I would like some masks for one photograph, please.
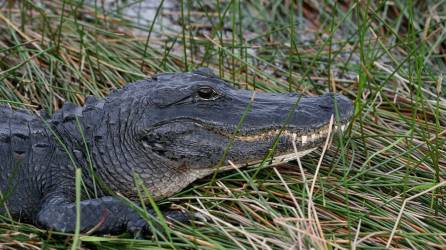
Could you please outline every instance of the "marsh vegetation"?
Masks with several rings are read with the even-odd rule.
[[[446,209],[445,205],[446,167],[446,97],[443,77],[446,67],[445,17],[446,4],[441,1],[358,1],[247,1],[235,0],[205,1],[158,1],[158,5],[147,7],[144,1],[74,1],[6,1],[0,1],[0,103],[33,110],[43,109],[51,114],[67,101],[82,105],[87,95],[104,96],[127,83],[164,71],[188,71],[201,66],[211,67],[218,75],[240,88],[272,92],[300,92],[310,96],[330,92],[341,92],[355,102],[355,112],[353,120],[343,136],[334,137],[329,147],[319,149],[297,162],[234,171],[199,181],[182,192],[161,202],[161,206],[178,206],[190,211],[204,213],[210,219],[187,225],[176,224],[163,229],[144,240],[134,239],[128,234],[113,236],[69,235],[47,231],[4,217],[0,217],[0,248],[63,249],[70,247],[116,249],[128,248],[135,249],[152,247],[180,249],[188,248],[211,249],[272,249],[393,248],[444,248],[446,244]]]

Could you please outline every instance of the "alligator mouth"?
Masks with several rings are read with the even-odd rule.
[[[187,145],[191,144],[196,145],[202,140],[205,149],[213,148],[216,150],[220,150],[222,146],[234,141],[232,145],[228,160],[233,160],[235,164],[242,166],[248,166],[257,164],[261,162],[268,151],[274,150],[273,154],[266,160],[270,163],[277,163],[289,161],[305,155],[322,145],[329,135],[345,131],[349,124],[349,121],[341,121],[330,129],[330,124],[325,124],[321,126],[313,128],[302,128],[290,126],[283,128],[273,125],[269,127],[247,129],[236,132],[236,128],[233,130],[226,128],[224,129],[216,125],[190,119],[178,119],[173,122],[168,122],[160,123],[152,127],[152,129],[145,132],[142,138],[143,143],[149,148],[163,155],[167,152],[175,157],[175,150],[171,150],[172,145]],[[163,136],[170,135],[176,138],[176,142],[163,139]],[[191,133],[200,139],[189,139]],[[222,170],[234,168],[231,166],[225,166],[220,169]],[[295,144],[297,152],[293,149]]]
[[[308,149],[306,146],[310,146],[320,144],[329,134],[330,129],[329,124],[313,129],[309,129],[304,131],[301,129],[286,128],[278,129],[262,129],[262,132],[254,133],[244,133],[242,132],[235,135],[230,133],[222,133],[222,131],[213,131],[228,138],[232,138],[240,142],[252,143],[254,142],[271,141],[275,139],[284,140],[290,142],[294,141],[300,148]],[[349,121],[344,121],[339,123],[339,125],[334,126],[332,133],[341,132],[345,131],[349,125]]]
[[[243,135],[237,134],[234,139],[245,142],[251,142],[267,140],[269,139],[278,137],[278,136],[287,138],[287,139],[296,141],[296,143],[301,144],[305,144],[309,143],[314,142],[322,138],[327,138],[329,131],[329,125],[322,126],[323,127],[309,131],[304,133],[286,129],[275,129],[260,133],[255,134]],[[349,123],[343,123],[339,126],[335,126],[334,132],[340,131],[343,132],[347,127]]]
[[[233,140],[244,143],[267,142],[267,141],[272,142],[277,139],[290,145],[293,140],[301,151],[311,146],[321,144],[321,141],[325,139],[329,134],[330,129],[328,124],[315,128],[298,128],[294,127],[282,128],[266,127],[259,129],[252,129],[249,131],[244,131],[244,130],[236,132],[237,128],[229,129],[223,129],[213,124],[210,124],[192,119],[178,119],[174,121],[160,123],[144,133],[143,137],[147,137],[151,132],[164,126],[170,124],[190,122],[198,127],[221,136],[229,140]],[[349,121],[341,121],[335,126],[331,133],[342,132],[349,126]]]
[[[289,130],[282,130],[278,129],[254,135],[239,135],[235,136],[236,140],[244,142],[254,142],[264,140],[270,140],[276,138],[283,138],[291,144],[294,140],[297,151],[292,147],[285,151],[281,152],[276,152],[280,154],[271,157],[268,161],[269,165],[275,165],[287,162],[304,156],[317,149],[330,134],[330,128],[328,124],[317,129],[305,133],[293,132]],[[340,126],[335,126],[331,133],[332,134],[345,131],[349,125],[349,121],[341,122]],[[242,164],[238,164],[235,162],[237,168],[259,165],[264,160],[261,159]],[[224,171],[234,169],[234,165],[225,165],[220,168],[219,171]]]
[[[317,140],[325,138],[329,132],[329,124],[326,124],[320,127],[312,128],[298,128],[292,127],[284,128],[286,127],[278,128],[266,127],[258,129],[254,128],[249,131],[244,131],[243,129],[235,133],[233,133],[237,130],[235,126],[230,128],[220,128],[218,125],[201,121],[202,120],[180,118],[167,122],[162,122],[155,125],[151,129],[146,131],[145,135],[156,129],[168,124],[190,122],[194,124],[195,126],[200,127],[206,130],[230,139],[235,139],[242,142],[249,142],[264,141],[276,138],[278,137],[290,140],[294,139],[300,145],[318,141]],[[349,120],[344,121],[339,121],[338,125],[334,125],[334,132],[343,131],[349,126]]]
[[[325,124],[315,129],[306,129],[291,127],[281,129],[271,128],[264,128],[256,133],[254,129],[250,131],[243,131],[239,134],[235,134],[211,125],[193,120],[186,120],[184,119],[179,122],[168,122],[156,125],[142,137],[144,142],[155,151],[162,155],[170,150],[169,145],[165,146],[157,142],[157,136],[153,137],[152,133],[161,135],[168,134],[170,129],[175,133],[182,134],[177,138],[183,138],[183,135],[189,134],[191,129],[201,128],[201,131],[207,131],[198,135],[202,138],[208,138],[211,134],[220,135],[211,140],[203,139],[203,143],[213,143],[219,144],[214,148],[219,152],[221,149],[221,144],[227,145],[232,139],[238,143],[233,144],[231,149],[234,149],[236,153],[231,156],[230,152],[226,158],[235,164],[229,164],[226,160],[223,166],[217,164],[220,160],[213,162],[218,165],[202,167],[191,167],[191,174],[197,178],[201,178],[210,174],[216,171],[218,172],[232,170],[239,168],[250,167],[254,167],[263,162],[269,165],[277,165],[294,160],[310,153],[323,144],[327,137],[338,132],[345,131],[349,125],[349,121],[340,121],[337,126],[333,126],[330,133],[330,124]],[[275,151],[268,158],[264,158],[270,149]],[[209,159],[205,164],[212,163],[214,159]],[[214,144],[205,144],[207,149]],[[175,129],[188,127],[186,130],[177,130]],[[192,143],[198,143],[195,139]],[[169,152],[177,152],[173,150]]]

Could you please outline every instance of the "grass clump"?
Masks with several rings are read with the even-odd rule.
[[[295,163],[232,172],[218,175],[216,181],[202,180],[164,203],[175,203],[187,209],[208,215],[210,220],[190,225],[174,225],[168,229],[169,239],[154,236],[152,240],[136,240],[127,235],[105,237],[77,235],[81,247],[120,248],[193,248],[212,249],[341,248],[443,248],[446,244],[446,210],[444,204],[445,166],[446,100],[442,73],[445,69],[445,38],[442,18],[446,10],[441,1],[323,1],[216,1],[211,4],[206,1],[162,1],[152,9],[154,16],[137,15],[131,19],[129,10],[141,8],[145,1],[121,1],[110,7],[103,1],[0,1],[0,102],[32,109],[44,109],[52,113],[66,101],[83,104],[87,95],[103,96],[127,83],[164,71],[186,71],[201,66],[209,66],[222,77],[242,88],[273,92],[297,91],[311,95],[332,91],[343,93],[356,102],[353,121],[342,138],[336,138],[323,154],[321,149]],[[65,248],[73,243],[72,235],[50,234],[28,225],[5,219],[0,222],[0,248]],[[313,191],[307,189],[314,182]],[[300,164],[304,172],[298,171]]]

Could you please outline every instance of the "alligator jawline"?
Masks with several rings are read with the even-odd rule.
[[[328,124],[324,126],[304,132],[294,129],[261,129],[266,132],[243,134],[238,133],[234,137],[234,134],[230,132],[224,132],[216,128],[209,124],[204,123],[193,119],[177,119],[174,121],[192,122],[196,126],[200,127],[213,133],[218,134],[227,138],[245,142],[252,142],[269,140],[277,138],[277,136],[288,138],[290,140],[294,139],[297,143],[301,143],[301,145],[316,141],[327,136],[329,131],[329,126]],[[344,131],[348,126],[348,122],[341,122],[340,126],[335,126],[334,132],[339,131],[337,130]],[[168,124],[172,124],[173,122],[167,123],[162,123],[155,125],[153,129],[159,128]],[[150,132],[146,132],[147,135]]]
[[[290,140],[294,140],[298,143],[304,144],[315,141],[322,138],[327,138],[329,131],[329,125],[327,125],[322,127],[306,133],[298,132],[294,132],[287,129],[276,129],[256,134],[246,135],[241,135],[239,134],[235,136],[235,139],[242,141],[249,142],[262,141],[274,138],[278,136],[287,138]],[[335,126],[335,131],[339,130],[343,131],[347,128],[348,124],[342,124],[340,127]],[[225,135],[226,137],[230,137],[232,135]]]

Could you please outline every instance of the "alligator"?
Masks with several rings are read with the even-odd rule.
[[[138,183],[142,183],[145,189],[153,199],[145,199],[141,204],[153,202],[174,195],[196,180],[219,171],[232,169],[229,159],[239,167],[261,162],[268,153],[277,161],[289,160],[296,156],[293,147],[293,140],[300,157],[307,154],[322,144],[327,138],[331,116],[335,117],[338,128],[344,129],[351,119],[353,107],[351,101],[341,94],[328,93],[321,96],[305,96],[295,93],[284,94],[256,92],[234,88],[226,81],[219,78],[208,68],[200,68],[196,71],[181,73],[161,73],[125,86],[104,98],[86,97],[83,107],[68,102],[51,116],[3,105],[0,110],[0,217],[27,222],[46,229],[63,232],[75,232],[77,224],[81,232],[92,232],[100,234],[111,234],[127,231],[135,233],[147,230],[149,222],[129,201],[142,202]],[[183,211],[173,209],[162,211],[168,220],[189,220],[191,215]],[[75,171],[81,169],[82,190],[81,201],[76,204]],[[80,223],[75,223],[77,204],[80,209]],[[154,213],[149,206],[143,206],[150,214]]]

